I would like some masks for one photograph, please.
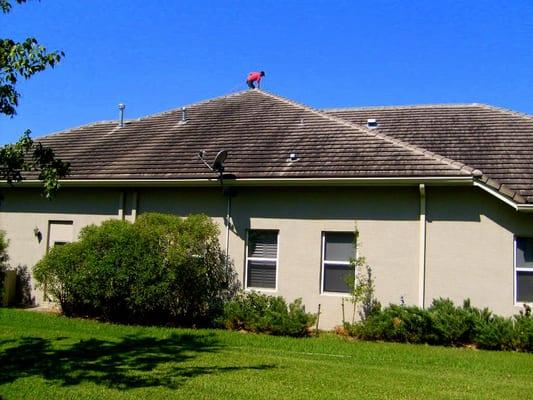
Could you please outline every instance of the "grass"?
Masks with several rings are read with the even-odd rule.
[[[189,330],[125,326],[78,320],[17,310],[0,309],[0,398],[7,399],[189,399],[498,399],[533,399],[533,355],[387,343],[351,342],[332,335],[307,339],[285,338],[211,330]]]

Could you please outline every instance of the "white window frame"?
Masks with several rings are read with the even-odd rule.
[[[340,261],[331,261],[325,260],[325,239],[327,234],[332,233],[339,233],[354,234],[350,231],[323,231],[321,241],[322,241],[321,262],[321,275],[320,294],[325,296],[344,297],[349,297],[351,293],[347,292],[337,292],[325,291],[324,286],[325,282],[324,280],[325,268],[325,263],[333,265],[350,265],[350,262]],[[357,247],[355,250],[354,258],[357,259]],[[355,276],[355,268],[354,270],[354,278]]]
[[[72,243],[74,240],[74,221],[72,220],[48,220],[47,232],[46,245],[46,253],[47,255],[51,248],[53,248],[56,242],[68,243]],[[54,226],[55,225],[70,225],[72,228],[72,237],[67,241],[62,241],[64,240],[58,241],[53,241],[51,240],[51,236],[52,226]]]
[[[55,244],[61,242],[62,244],[71,243],[74,241],[74,220],[48,220],[47,228],[46,247],[45,253],[48,254]],[[53,225],[70,225],[72,228],[72,236],[69,241],[51,241],[51,231]],[[46,282],[43,286],[43,301],[47,302],[51,301],[48,295],[47,287]]]
[[[533,267],[517,267],[517,239],[528,239],[533,240],[533,237],[529,236],[519,236],[514,236],[514,249],[513,253],[514,275],[514,305],[520,307],[524,304],[533,305],[533,302],[522,302],[518,301],[518,289],[517,291],[518,283],[518,272],[533,272]]]
[[[246,230],[245,263],[245,278],[244,280],[245,290],[252,291],[252,290],[256,291],[273,293],[277,292],[278,286],[279,264],[280,238],[280,234],[278,229],[253,229],[251,228]],[[263,231],[276,232],[277,247],[276,252],[276,258],[248,257],[249,251],[248,252],[249,243],[249,235],[251,231]],[[264,261],[275,262],[276,273],[275,274],[275,288],[264,288],[260,287],[248,286],[248,269],[249,261]]]

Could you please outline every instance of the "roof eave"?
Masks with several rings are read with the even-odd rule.
[[[393,177],[333,178],[237,178],[224,180],[224,186],[255,187],[265,186],[320,187],[393,186],[415,186],[422,184],[437,186],[471,186],[478,187],[520,212],[533,213],[533,204],[518,203],[486,184],[469,176],[444,177],[438,176],[422,176],[420,177]],[[216,178],[182,179],[163,179],[69,179],[60,181],[61,187],[93,187],[108,188],[113,187],[117,188],[146,187],[215,187],[220,186],[220,181]],[[0,183],[0,187],[23,187],[32,188],[41,186],[43,182],[33,179],[29,179],[11,185],[4,181]]]
[[[473,180],[472,176],[455,176],[451,177],[431,176],[422,176],[420,177],[358,177],[292,178],[233,178],[224,180],[224,186],[380,186],[385,185],[396,186],[417,185],[422,183],[427,184],[450,185],[471,185]],[[60,180],[60,186],[65,187],[199,187],[220,186],[220,182],[216,177],[211,178],[185,179],[170,179],[166,178],[152,179],[70,179]],[[16,187],[37,187],[43,184],[39,180],[29,179],[12,185]],[[0,186],[6,187],[11,185],[1,181]]]

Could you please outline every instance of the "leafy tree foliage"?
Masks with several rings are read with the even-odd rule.
[[[20,93],[16,89],[16,85],[20,79],[27,79],[49,67],[54,67],[64,57],[64,52],[48,52],[44,46],[40,45],[35,38],[30,37],[21,42],[17,42],[11,39],[0,38],[0,113],[10,117],[16,116],[16,108],[19,104]],[[57,159],[52,149],[35,142],[30,137],[31,132],[27,130],[15,144],[6,145],[0,149],[0,180],[5,180],[9,183],[22,181],[24,172],[38,172],[38,177],[43,183],[43,192],[46,197],[51,197],[59,189],[59,179],[67,175],[69,171],[69,164]],[[13,6],[9,0],[0,0],[0,9],[4,13],[8,13]],[[27,0],[15,0],[20,4]]]

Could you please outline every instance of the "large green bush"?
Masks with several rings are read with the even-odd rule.
[[[135,223],[110,219],[99,226],[91,225],[82,230],[79,241],[54,248],[35,267],[34,276],[48,294],[59,301],[65,314],[73,316],[90,316],[112,321],[147,324],[168,324],[186,326],[196,325],[200,326],[209,325],[222,313],[224,303],[232,297],[237,287],[234,273],[219,245],[217,226],[205,215],[192,215],[184,219],[171,215],[148,213],[140,216]]]
[[[239,294],[236,298],[226,304],[224,308],[224,314],[221,321],[227,329],[236,330],[244,330],[252,332],[268,333],[274,335],[280,335],[300,337],[309,335],[313,324],[316,319],[315,315],[306,312],[301,299],[296,299],[293,303],[287,304],[283,297],[270,296],[251,291]]]

